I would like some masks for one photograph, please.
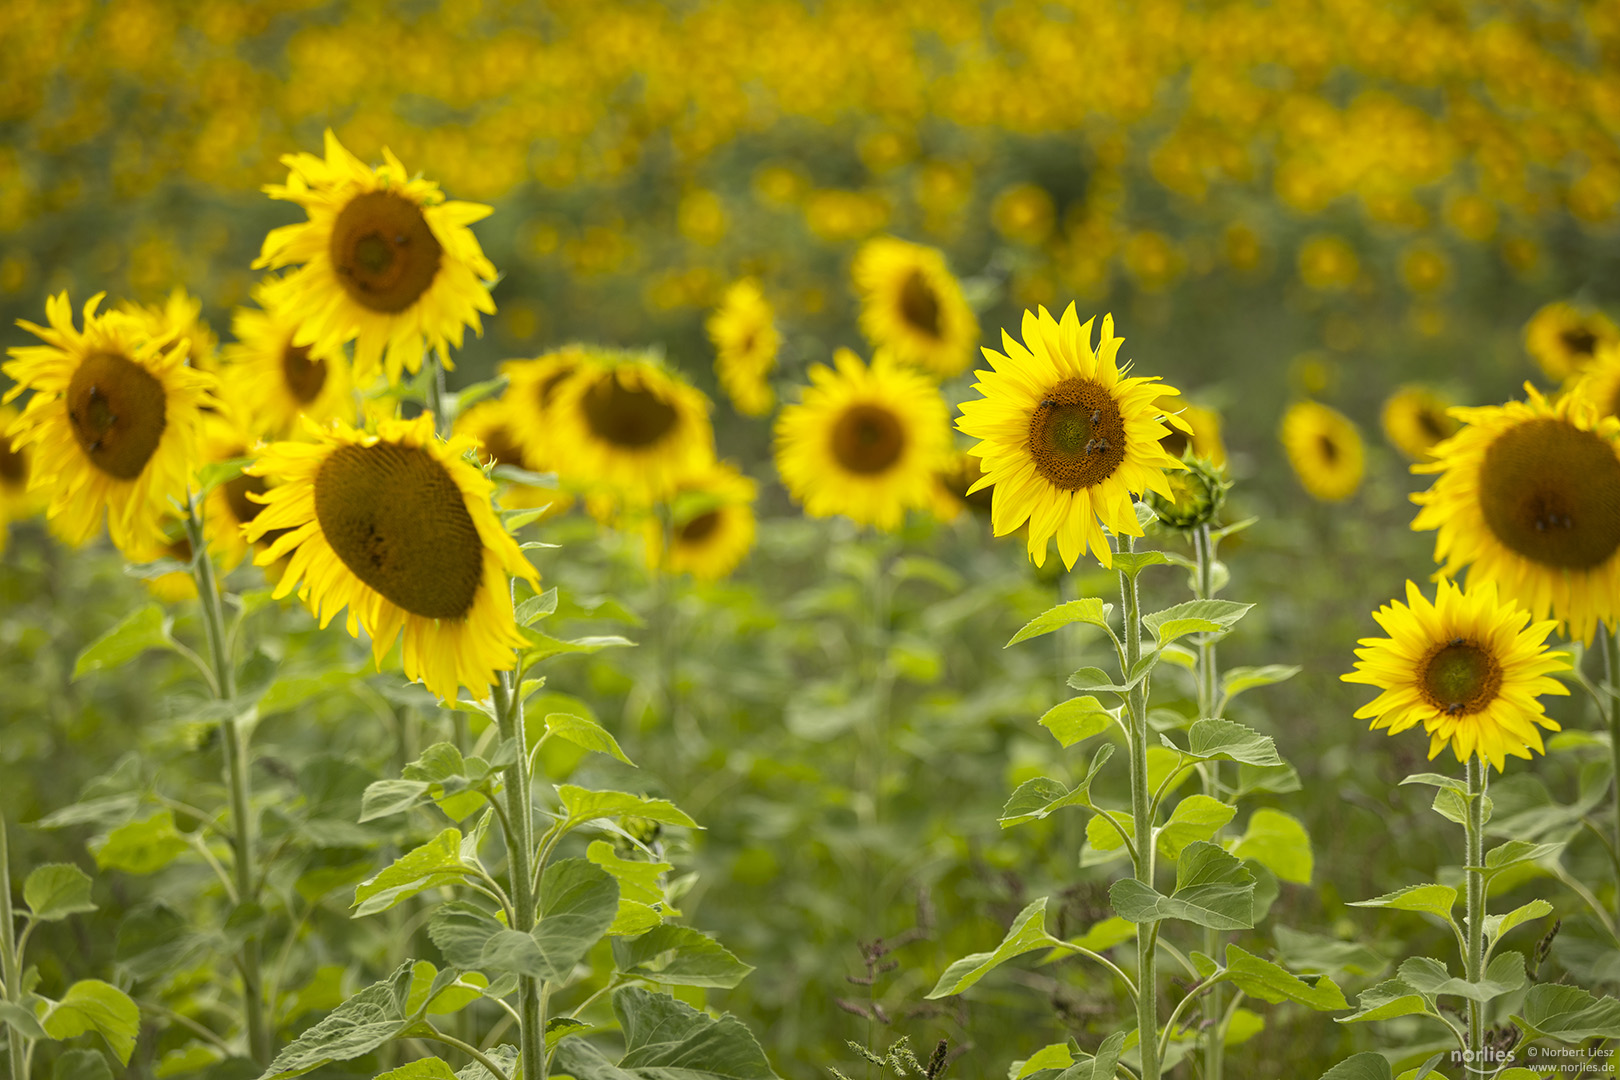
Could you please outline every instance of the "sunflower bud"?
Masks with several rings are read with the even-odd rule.
[[[1150,490],[1145,499],[1162,524],[1172,528],[1189,530],[1212,524],[1218,519],[1230,483],[1219,468],[1207,460],[1188,453],[1183,457],[1187,470],[1165,473],[1174,497],[1170,499]]]

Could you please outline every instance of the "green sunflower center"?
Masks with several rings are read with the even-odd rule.
[[[443,249],[425,219],[421,208],[405,196],[389,191],[375,191],[355,196],[336,216],[330,243],[330,255],[336,274],[350,298],[370,310],[391,314],[408,309],[429,289],[439,269]]]
[[[622,385],[616,376],[610,374],[601,378],[583,395],[583,411],[589,428],[598,438],[622,448],[643,449],[663,439],[678,423],[677,410],[661,396],[645,388],[629,388]]]
[[[934,289],[920,270],[913,269],[907,276],[902,284],[899,295],[899,306],[902,316],[913,328],[930,337],[937,339],[943,337],[940,323],[941,309],[939,299]]]
[[[66,395],[69,420],[78,443],[96,468],[118,480],[131,480],[140,475],[159,445],[166,423],[166,397],[162,383],[145,368],[121,354],[100,352],[88,355],[73,373]]]
[[[1596,334],[1588,328],[1583,326],[1577,326],[1568,328],[1560,332],[1559,337],[1561,342],[1570,353],[1580,356],[1591,356],[1595,351],[1598,341]]]
[[[679,542],[683,544],[700,544],[713,535],[719,528],[721,521],[721,514],[719,510],[710,510],[692,518],[683,524],[678,531]]]
[[[1126,454],[1124,422],[1116,402],[1106,387],[1093,380],[1069,377],[1048,390],[1031,415],[1027,446],[1039,474],[1060,489],[1075,491],[1097,485],[1110,477],[1124,461]]]
[[[1485,524],[1502,544],[1520,556],[1542,565],[1562,569],[1589,570],[1607,561],[1620,546],[1620,462],[1613,447],[1594,432],[1582,430],[1563,420],[1539,417],[1502,432],[1486,449],[1479,475],[1479,499]]]
[[[906,446],[905,432],[897,416],[889,408],[871,404],[854,404],[844,410],[833,427],[831,445],[833,457],[844,470],[860,475],[874,475],[886,472],[902,457]]]
[[[313,402],[323,389],[328,374],[325,362],[319,359],[310,359],[310,346],[295,346],[289,341],[283,350],[281,363],[285,387],[298,402],[305,404]]]
[[[21,488],[28,478],[27,459],[24,452],[11,449],[11,440],[0,431],[0,484],[14,488]]]
[[[1474,642],[1457,638],[1432,649],[1422,663],[1419,682],[1420,690],[1429,705],[1449,715],[1469,715],[1483,710],[1496,698],[1502,682],[1502,666],[1486,648]]]
[[[361,581],[410,614],[426,618],[451,619],[467,617],[473,606],[482,574],[483,545],[459,488],[445,467],[425,449],[380,442],[372,446],[344,446],[335,450],[317,470],[314,485],[315,513],[322,532],[339,559]]]

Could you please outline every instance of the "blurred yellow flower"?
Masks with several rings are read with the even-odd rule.
[[[711,581],[726,577],[738,566],[753,545],[756,529],[753,505],[756,483],[729,462],[715,462],[680,480],[670,503],[667,547],[665,525],[658,514],[647,514],[643,530],[648,564],[667,573],[691,573],[698,580]]]
[[[866,243],[857,254],[851,270],[862,301],[860,329],[875,347],[889,351],[897,361],[912,365],[938,379],[953,377],[967,367],[979,338],[979,324],[939,250],[885,236]]]
[[[1342,501],[1356,493],[1363,476],[1363,444],[1356,426],[1339,411],[1313,401],[1302,401],[1291,405],[1285,412],[1280,427],[1279,436],[1289,462],[1301,484],[1313,498],[1328,502]]]
[[[1401,387],[1386,400],[1381,411],[1381,423],[1386,436],[1401,454],[1412,461],[1429,460],[1433,448],[1460,429],[1461,423],[1447,412],[1454,403],[1431,387],[1413,384]]]
[[[1620,329],[1602,312],[1562,302],[1552,302],[1539,309],[1526,325],[1524,333],[1525,348],[1550,379],[1561,380],[1580,374],[1590,365],[1601,347],[1620,343]]]
[[[781,343],[781,336],[774,323],[774,312],[755,279],[742,279],[727,290],[720,307],[706,322],[706,330],[716,349],[715,371],[722,388],[738,412],[749,417],[766,415],[775,404],[775,394],[769,382]]]

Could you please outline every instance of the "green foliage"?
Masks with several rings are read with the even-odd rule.
[[[581,1080],[624,1080],[625,1076],[646,1080],[663,1080],[675,1074],[695,1080],[778,1080],[763,1052],[747,1028],[729,1014],[715,1020],[678,1000],[630,986],[613,994],[614,1011],[625,1035],[625,1051],[615,1064],[589,1043],[574,1038],[558,1044],[553,1069]]]
[[[28,874],[23,887],[23,899],[31,915],[38,921],[56,921],[74,914],[96,910],[97,905],[91,900],[91,878],[77,867],[67,864],[49,864],[37,867]]]
[[[35,1010],[41,1027],[50,1038],[60,1040],[92,1032],[103,1038],[121,1063],[128,1065],[140,1027],[140,1015],[136,1005],[125,992],[104,981],[92,979],[75,982],[58,1001],[45,1000]]]
[[[1176,889],[1168,898],[1134,877],[1118,881],[1110,888],[1110,898],[1118,914],[1129,921],[1140,923],[1169,919],[1177,919],[1220,930],[1248,929],[1253,925],[1254,876],[1239,861],[1216,845],[1200,841],[1187,846],[1177,864]]]

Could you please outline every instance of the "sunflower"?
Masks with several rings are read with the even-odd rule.
[[[986,516],[990,514],[993,501],[994,487],[974,488],[983,475],[982,460],[964,451],[952,449],[946,456],[942,465],[936,473],[936,481],[930,507],[933,514],[939,521],[952,521],[965,510]]]
[[[593,353],[583,345],[573,344],[543,354],[533,359],[506,361],[499,370],[509,381],[502,398],[510,421],[509,433],[530,469],[542,472],[559,471],[556,466],[566,455],[557,454],[552,436],[556,420],[552,410],[558,389],[571,376],[580,370]]]
[[[1563,380],[1579,374],[1589,366],[1600,347],[1620,343],[1620,329],[1601,312],[1577,307],[1565,302],[1555,302],[1543,306],[1526,324],[1524,333],[1525,347],[1550,379]]]
[[[929,506],[936,478],[949,446],[948,409],[936,386],[928,378],[880,351],[869,368],[851,351],[841,348],[835,355],[836,370],[818,363],[808,370],[812,385],[804,389],[800,403],[784,407],[775,422],[775,460],[784,485],[811,517],[843,516],[890,532],[900,525],[907,509]]]
[[[130,563],[138,565],[166,559],[188,564],[186,568],[145,578],[143,584],[150,594],[161,602],[172,605],[198,597],[195,578],[189,567],[193,557],[193,550],[179,518],[169,517],[164,537],[155,543],[132,548],[127,554]]]
[[[712,581],[728,576],[742,560],[753,544],[757,525],[752,505],[756,492],[756,483],[729,462],[716,462],[681,480],[671,501],[672,518],[669,525],[669,546],[665,547],[665,525],[658,515],[648,515],[643,528],[648,564],[670,573],[690,573],[699,580]]]
[[[1284,414],[1280,427],[1279,436],[1290,464],[1307,493],[1319,501],[1334,502],[1349,498],[1358,490],[1364,471],[1364,451],[1361,436],[1353,423],[1337,410],[1313,401],[1301,401],[1290,406]]]
[[[1440,572],[1451,577],[1470,564],[1470,579],[1496,582],[1504,596],[1525,606],[1537,619],[1556,618],[1568,636],[1589,643],[1599,620],[1613,625],[1620,599],[1620,419],[1604,417],[1582,396],[1568,395],[1553,404],[1527,383],[1528,400],[1497,406],[1453,410],[1465,427],[1434,450],[1434,461],[1411,466],[1415,473],[1440,473],[1430,489],[1411,497],[1422,509],[1411,525],[1415,530],[1438,529],[1435,560],[1445,562]]]
[[[1090,345],[1094,319],[1081,324],[1072,303],[1058,322],[1044,307],[1023,316],[1023,346],[1003,331],[1004,354],[984,349],[993,371],[976,371],[981,399],[962,403],[958,429],[981,441],[968,451],[981,458],[984,475],[969,491],[995,485],[992,519],[993,533],[1001,537],[1029,520],[1028,551],[1038,567],[1044,565],[1049,541],[1056,535],[1060,556],[1068,569],[1090,548],[1105,568],[1113,564],[1103,525],[1117,534],[1143,535],[1132,505],[1133,495],[1151,490],[1169,498],[1172,494],[1162,470],[1184,468],[1160,443],[1180,418],[1165,416],[1156,401],[1180,394],[1154,377],[1128,377],[1116,359],[1123,340],[1115,336],[1112,315],[1104,316],[1098,347]]]
[[[1620,344],[1599,347],[1592,365],[1585,371],[1573,388],[1573,392],[1581,397],[1595,408],[1600,416],[1620,416]]]
[[[1478,756],[1502,770],[1508,755],[1527,759],[1544,749],[1539,727],[1558,732],[1560,725],[1544,714],[1540,694],[1568,694],[1568,690],[1548,673],[1570,669],[1567,654],[1548,651],[1545,640],[1556,625],[1551,619],[1530,624],[1530,613],[1510,602],[1500,601],[1494,582],[1471,583],[1466,592],[1450,580],[1440,580],[1436,601],[1431,604],[1412,581],[1406,583],[1407,604],[1393,601],[1372,616],[1390,637],[1361,639],[1356,670],[1341,676],[1342,681],[1376,685],[1384,692],[1353,714],[1359,719],[1372,719],[1371,729],[1399,733],[1421,722],[1430,738],[1429,759],[1435,758],[1449,743],[1460,763]]]
[[[44,503],[39,494],[29,490],[30,465],[31,455],[24,449],[13,450],[5,432],[18,416],[15,407],[0,407],[0,552],[5,549],[10,522],[24,519],[38,512]]]
[[[775,405],[775,395],[767,378],[775,367],[782,339],[773,322],[773,311],[755,280],[745,279],[734,283],[726,292],[719,308],[706,322],[706,329],[716,349],[715,371],[722,387],[738,412],[748,416],[764,416]]]
[[[262,499],[269,489],[266,478],[243,473],[213,486],[208,492],[202,507],[204,534],[223,572],[236,567],[246,555],[248,546],[242,530],[264,510]],[[255,440],[240,426],[223,415],[216,414],[206,419],[202,431],[201,461],[205,464],[222,463],[251,456]]]
[[[330,357],[347,341],[354,340],[354,378],[367,382],[381,365],[391,383],[398,381],[402,370],[419,371],[425,351],[433,349],[446,369],[453,368],[447,346],[461,347],[465,326],[481,336],[480,315],[496,311],[488,289],[496,273],[468,226],[492,212],[487,205],[445,200],[436,182],[411,177],[393,153],[384,148],[385,165],[373,170],[341,146],[332,131],[326,130],[324,160],[303,152],[280,159],[291,170],[287,184],[264,187],[270,197],[299,203],[309,215],[308,222],[277,228],[268,233],[254,268],[296,266],[300,269],[270,285],[268,300],[297,325],[292,343],[311,347],[315,356]]]
[[[124,311],[145,322],[148,334],[159,341],[164,348],[183,340],[187,343],[185,360],[192,367],[212,372],[218,371],[218,338],[206,321],[201,319],[201,300],[188,294],[182,287],[175,286],[163,305],[138,305],[127,302],[121,306]]]
[[[184,350],[177,342],[169,347],[151,337],[140,320],[118,311],[95,313],[105,294],[96,294],[84,307],[84,330],[76,330],[66,292],[47,299],[48,328],[18,320],[46,344],[9,349],[12,360],[0,369],[18,383],[3,398],[8,402],[30,388],[34,391],[22,415],[7,427],[13,450],[31,454],[30,491],[49,492],[48,516],[59,535],[72,544],[83,544],[99,530],[104,512],[113,541],[123,551],[159,540],[170,497],[183,502],[196,448],[200,409],[214,406],[215,376],[184,366]]]
[[[1428,460],[1434,447],[1460,429],[1460,423],[1448,413],[1453,403],[1432,388],[1419,385],[1408,385],[1400,388],[1385,401],[1381,414],[1382,427],[1388,439],[1404,456],[1413,461]]]
[[[709,420],[708,398],[669,370],[642,354],[593,351],[582,360],[578,372],[558,384],[550,407],[552,452],[568,461],[567,477],[585,487],[644,503],[656,503],[670,497],[681,477],[713,461],[713,433]]]
[[[1172,430],[1160,441],[1166,453],[1179,460],[1190,446],[1195,456],[1208,460],[1218,467],[1226,463],[1226,450],[1221,435],[1221,420],[1218,412],[1195,405],[1176,401],[1173,397],[1165,396],[1155,401],[1154,406],[1167,413],[1176,413],[1183,425],[1190,429],[1190,434],[1180,430]]]
[[[454,429],[456,434],[469,436],[478,442],[479,459],[492,467],[503,465],[534,472],[545,471],[533,467],[517,435],[518,427],[509,398],[480,400],[455,418]],[[520,483],[507,483],[500,494],[501,506],[510,509],[547,507],[547,516],[563,513],[572,502],[571,498],[555,489]]]
[[[292,343],[299,324],[270,301],[270,281],[256,286],[252,295],[262,309],[238,308],[232,316],[232,334],[237,340],[224,348],[224,392],[254,432],[273,438],[289,438],[298,428],[298,418],[304,415],[317,422],[353,414],[348,363],[340,347],[321,354],[311,346]]]
[[[916,366],[938,379],[953,377],[967,368],[980,333],[977,321],[940,251],[885,236],[868,241],[857,254],[851,270],[862,301],[860,328],[875,347],[887,349],[900,361]]]
[[[382,421],[372,435],[336,421],[324,429],[314,429],[316,443],[282,442],[268,446],[247,473],[276,483],[262,498],[266,509],[245,527],[246,538],[254,542],[276,528],[289,530],[254,558],[263,567],[290,553],[291,559],[273,595],[280,598],[303,582],[301,593],[324,627],[347,605],[349,631],[355,638],[364,626],[379,665],[403,629],[403,669],[445,701],[455,700],[458,684],[483,699],[498,671],[514,667],[514,651],[525,643],[514,622],[507,575],[538,583],[538,575],[494,514],[489,501],[494,485],[462,456],[474,446],[471,438],[438,439],[431,414],[413,419]]]

